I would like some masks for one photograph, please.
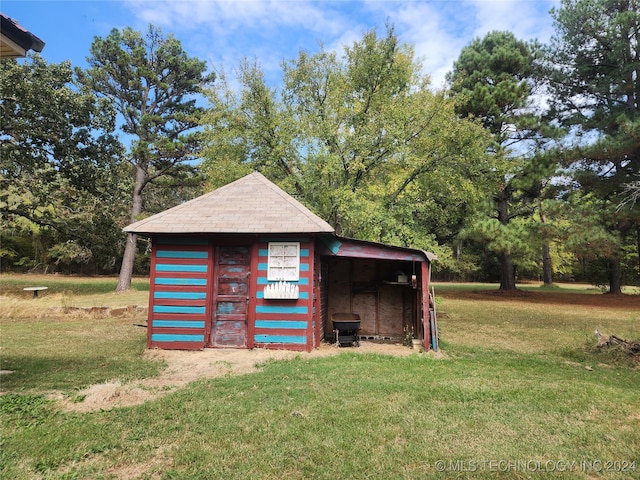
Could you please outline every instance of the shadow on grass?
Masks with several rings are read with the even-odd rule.
[[[4,356],[2,360],[1,369],[12,373],[4,373],[1,378],[1,392],[21,392],[32,389],[40,391],[45,390],[74,390],[89,385],[103,382],[117,378],[123,382],[135,378],[145,378],[157,375],[162,365],[160,363],[141,359],[110,358],[105,356],[95,356],[82,358],[57,356],[53,357],[36,356],[32,357],[18,356]]]

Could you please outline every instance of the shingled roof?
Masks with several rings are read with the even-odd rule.
[[[225,186],[177,206],[132,224],[124,228],[124,232],[143,234],[217,233],[333,233],[335,229],[257,171]]]

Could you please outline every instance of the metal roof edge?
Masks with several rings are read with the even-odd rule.
[[[339,252],[342,245],[346,243],[368,245],[377,248],[388,249],[398,251],[410,252],[422,256],[430,263],[438,257],[431,252],[410,247],[405,247],[381,243],[372,241],[355,239],[336,235],[327,234],[325,235],[320,235],[319,238],[333,255],[340,256]],[[332,243],[331,238],[335,239]]]
[[[2,13],[0,16],[1,23],[0,25],[2,34],[17,44],[25,50],[33,50],[36,52],[41,52],[45,46],[45,42],[34,34],[23,27],[15,20]]]

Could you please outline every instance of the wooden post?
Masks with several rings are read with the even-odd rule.
[[[420,285],[422,297],[421,313],[422,318],[424,335],[423,336],[423,346],[425,351],[429,351],[430,347],[431,331],[429,317],[430,308],[429,303],[429,289],[430,267],[428,260],[421,261],[421,279]]]

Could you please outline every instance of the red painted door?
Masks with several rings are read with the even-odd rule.
[[[216,276],[214,285],[212,326],[210,340],[210,347],[224,347],[247,348],[247,316],[249,296],[250,248],[246,246],[216,246],[214,275]]]

